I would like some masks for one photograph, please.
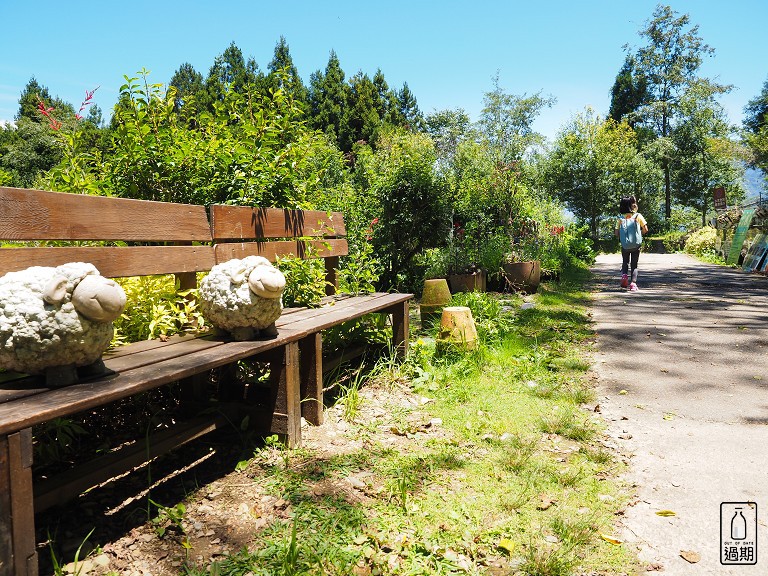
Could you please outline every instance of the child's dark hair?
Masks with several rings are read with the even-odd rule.
[[[623,197],[620,202],[619,212],[623,214],[632,212],[636,209],[637,199],[633,196],[628,197]]]

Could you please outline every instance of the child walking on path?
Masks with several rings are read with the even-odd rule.
[[[620,202],[620,211],[622,215],[616,222],[615,234],[619,237],[622,248],[622,271],[621,288],[628,288],[632,292],[638,291],[637,282],[637,269],[642,239],[642,234],[647,234],[648,230],[646,219],[638,212],[638,206],[635,196],[623,197]]]

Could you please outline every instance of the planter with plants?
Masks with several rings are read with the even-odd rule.
[[[513,236],[510,240],[509,250],[504,256],[501,267],[507,290],[529,293],[536,293],[541,279],[541,243],[538,236],[538,224],[530,219],[526,219],[518,231],[519,235]]]

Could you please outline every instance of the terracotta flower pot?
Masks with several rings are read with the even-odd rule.
[[[465,350],[475,350],[478,345],[478,333],[469,307],[457,306],[443,308],[441,320],[439,336],[437,341],[438,349],[443,350],[451,347],[455,347]]]
[[[455,274],[449,275],[448,280],[450,287],[452,293],[478,291],[485,292],[487,284],[487,275],[485,270],[479,270],[473,273],[461,274]]]
[[[541,273],[540,261],[535,260],[523,262],[507,263],[502,264],[503,274],[508,288],[517,291],[521,291],[527,293],[535,293],[540,283]]]
[[[441,314],[444,307],[450,303],[451,299],[451,294],[446,279],[441,278],[439,279],[431,279],[425,280],[422,296],[419,306],[420,316],[422,323],[431,320],[436,320]]]

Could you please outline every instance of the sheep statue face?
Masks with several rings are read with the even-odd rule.
[[[234,340],[247,340],[262,336],[273,337],[277,335],[275,324],[282,311],[282,297],[286,282],[285,276],[265,258],[258,256],[249,256],[242,259],[233,259],[215,266],[201,282],[199,287],[201,312],[212,325],[231,334]]]
[[[122,288],[112,280],[101,276],[92,264],[77,262],[54,267],[35,266],[0,277],[0,368],[36,375],[45,373],[48,386],[70,385],[81,377],[103,373],[104,367],[101,357],[110,344],[113,336],[113,322],[122,312],[126,303],[126,295]]]

